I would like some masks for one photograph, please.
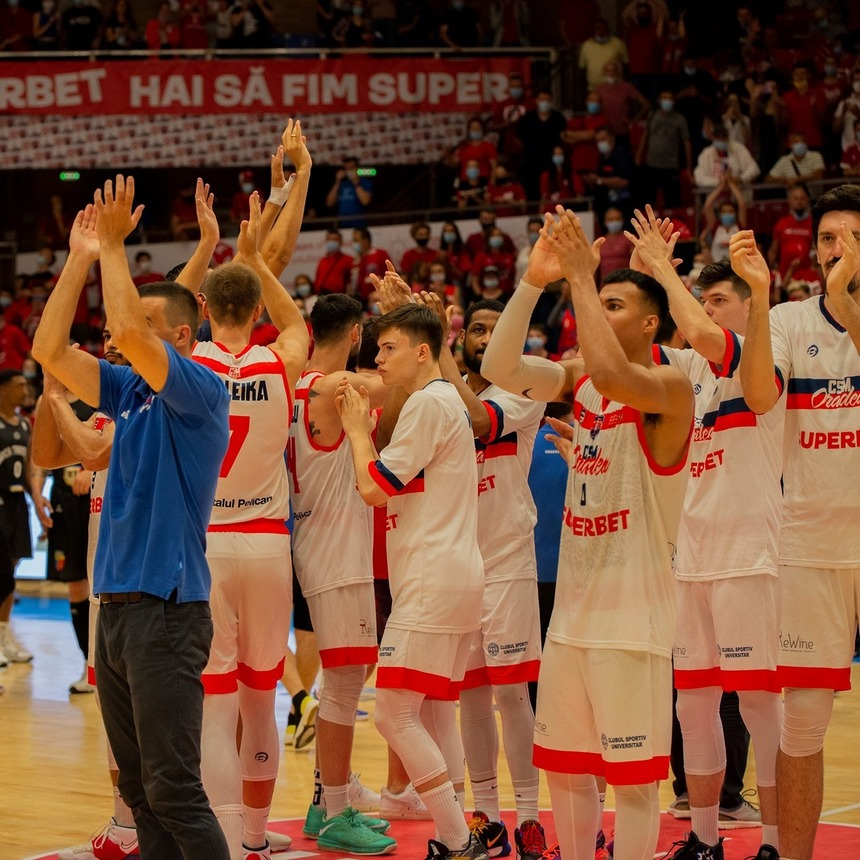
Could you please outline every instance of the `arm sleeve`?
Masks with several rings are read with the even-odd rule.
[[[156,396],[162,399],[174,413],[189,424],[200,425],[214,419],[221,420],[221,412],[228,397],[225,386],[212,371],[190,359],[183,358],[169,345],[165,344],[168,353],[169,367],[167,379],[163,388]]]
[[[563,366],[549,360],[522,354],[522,349],[527,337],[530,317],[543,290],[521,281],[497,323],[482,362],[482,376],[507,391],[527,397],[532,400],[548,402],[558,399],[565,382],[565,371]]]

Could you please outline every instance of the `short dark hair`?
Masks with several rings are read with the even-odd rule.
[[[438,360],[441,354],[442,342],[442,327],[435,313],[427,307],[410,303],[398,307],[379,318],[376,322],[375,333],[377,339],[386,332],[393,329],[397,329],[409,337],[410,344],[415,346],[422,342],[427,344],[434,359]]]
[[[135,262],[139,262],[142,257],[149,257],[151,260],[151,255],[149,251],[141,250],[135,256]]]
[[[140,298],[164,298],[166,302],[166,315],[168,322],[172,325],[188,325],[194,334],[198,327],[198,306],[195,296],[187,289],[178,283],[167,281],[160,281],[154,283],[142,285],[138,290]]]
[[[225,263],[207,274],[205,291],[207,306],[212,318],[217,324],[234,325],[245,325],[250,320],[262,297],[262,286],[260,278],[252,269],[239,263]]]
[[[813,242],[817,244],[818,228],[823,215],[835,211],[843,211],[860,212],[860,185],[854,184],[843,184],[828,191],[820,196],[812,208],[812,222]]]
[[[378,353],[378,348],[376,338],[377,318],[369,318],[364,321],[362,331],[362,338],[358,353],[356,357],[356,369],[376,368],[376,357]]]
[[[23,377],[24,375],[21,370],[5,369],[0,372],[0,389],[12,380],[18,377]]]
[[[493,299],[481,299],[468,307],[465,313],[463,323],[463,330],[467,330],[472,319],[475,313],[482,311],[489,311],[501,314],[504,310],[504,306],[500,301]]]
[[[743,301],[751,297],[751,289],[748,283],[734,272],[728,259],[706,265],[701,271],[697,279],[697,288],[701,291],[709,289],[719,282],[729,282],[736,293]]]
[[[353,297],[342,294],[330,294],[319,296],[314,304],[310,314],[310,319],[314,341],[321,345],[329,344],[345,336],[351,327],[361,322],[363,309],[361,303]]]
[[[354,232],[370,243],[372,244],[372,240],[370,231],[366,228],[362,227],[353,228]]]
[[[629,268],[622,268],[609,273],[603,280],[602,286],[629,282],[635,285],[645,296],[646,302],[657,316],[661,325],[669,314],[669,301],[664,287],[654,278]]]

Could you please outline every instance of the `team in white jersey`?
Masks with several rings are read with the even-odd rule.
[[[860,276],[860,186],[844,185],[822,194],[812,210],[817,257],[825,277],[825,296],[777,307],[768,315],[769,273],[749,230],[732,239],[732,264],[753,288],[750,318],[740,370],[747,403],[758,412],[770,410],[782,394],[782,386],[773,382],[774,363],[785,383],[786,413],[783,453],[784,504],[779,553],[781,608],[779,675],[785,686],[785,717],[778,758],[777,779],[780,850],[785,860],[811,860],[823,794],[823,743],[832,708],[833,690],[847,689],[860,605],[860,543],[854,523],[860,502],[860,485],[854,480],[860,399],[860,313],[858,283]]]

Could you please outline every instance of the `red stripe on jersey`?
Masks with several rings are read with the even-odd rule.
[[[221,695],[233,693],[238,690],[238,670],[234,670],[226,673],[203,673],[201,677],[205,694],[212,695]]]
[[[781,686],[789,688],[818,689],[831,689],[835,691],[851,690],[850,667],[839,668],[819,667],[802,667],[777,665],[777,676]]]
[[[405,667],[390,667],[380,666],[377,670],[376,687],[381,688],[405,689],[424,694],[427,698],[454,701],[458,698],[459,684],[446,677]]]
[[[742,411],[718,415],[714,427],[715,432],[742,427],[753,427],[757,426],[757,418],[756,414],[750,411]]]
[[[788,409],[812,409],[812,394],[796,393],[791,393],[787,395],[786,404]]]
[[[239,681],[249,688],[262,691],[267,691],[274,690],[277,686],[278,682],[282,678],[285,660],[282,658],[275,668],[267,670],[261,670],[255,669],[242,662],[238,662],[237,675]]]
[[[561,750],[554,750],[535,745],[533,755],[533,764],[542,769],[554,772],[577,774],[587,773],[596,776],[605,776],[608,783],[615,785],[640,785],[659,780],[665,780],[668,776],[669,756],[659,756],[644,760],[624,762],[606,762],[598,753],[591,753]]]
[[[517,453],[517,442],[515,441],[493,443],[489,443],[483,451],[484,461],[488,460],[508,456],[516,457]]]
[[[690,442],[692,438],[694,419],[691,418],[690,426],[684,450],[679,460],[674,466],[666,467],[659,465],[653,457],[648,446],[644,431],[644,427],[640,413],[636,410],[630,410],[635,413],[637,434],[640,445],[648,463],[650,469],[654,474],[666,476],[676,474],[686,467],[688,457]]]
[[[92,686],[96,686],[96,681],[95,670],[93,666],[87,665],[87,682]]]
[[[323,452],[331,452],[337,450],[345,438],[345,431],[341,430],[339,437],[333,445],[325,446],[318,443],[314,440],[310,425],[310,418],[309,414],[310,408],[310,392],[313,388],[314,383],[320,378],[324,378],[325,374],[318,372],[314,372],[311,374],[303,374],[303,378],[312,377],[310,384],[306,388],[298,389],[295,394],[305,401],[305,407],[303,412],[304,422],[304,428],[307,440],[313,449]]]
[[[319,650],[320,659],[323,668],[336,668],[345,666],[372,665],[377,663],[378,657],[378,647],[375,645],[359,647],[343,647],[324,649]]]
[[[425,490],[425,480],[422,474],[409,481],[398,494],[399,495],[423,493]]]
[[[269,374],[284,376],[284,365],[276,356],[270,361],[260,362],[240,366],[230,365],[207,356],[193,355],[193,360],[202,365],[207,367],[216,372],[224,374],[231,379],[243,379],[251,376]],[[237,376],[233,375],[238,372]]]
[[[374,481],[383,491],[387,496],[391,497],[397,495],[399,491],[397,487],[389,481],[385,475],[380,471],[375,461],[368,463],[368,471],[371,477]]]
[[[607,430],[625,424],[636,422],[639,418],[639,412],[629,407],[623,407],[612,412],[599,415],[588,410],[578,399],[574,404],[574,417],[583,429],[591,430],[596,427],[601,430]]]
[[[207,531],[215,533],[233,532],[259,534],[290,534],[289,530],[285,522],[279,519],[258,518],[240,522],[220,524],[209,524]]]
[[[373,575],[375,580],[389,580],[387,557],[387,541],[388,519],[387,506],[375,506],[373,510],[373,526],[372,549]]]
[[[496,439],[499,431],[499,416],[495,404],[486,401],[482,401],[483,406],[488,415],[490,422],[490,429],[488,433],[481,437],[481,441],[486,441]]]

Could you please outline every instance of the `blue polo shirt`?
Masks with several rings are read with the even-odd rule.
[[[224,385],[211,370],[179,355],[171,346],[165,344],[170,363],[165,388],[155,394],[145,380],[128,368],[100,362],[101,403],[98,408],[115,421],[115,431],[95,562],[93,591],[109,593],[140,591],[166,599],[176,590],[178,602],[209,600],[211,578],[205,555],[206,533],[221,465],[228,443],[228,396]]]
[[[568,472],[568,465],[547,437],[556,434],[549,424],[545,424],[538,430],[533,447],[533,454],[528,481],[537,510],[537,522],[534,531],[538,582],[555,582],[557,578],[560,540]]]
[[[365,227],[367,222],[364,217],[356,217],[366,215],[367,208],[359,201],[355,187],[351,180],[345,178],[340,181],[337,197],[337,210],[341,227]],[[360,178],[358,184],[364,191],[371,193],[374,187],[370,179]]]

